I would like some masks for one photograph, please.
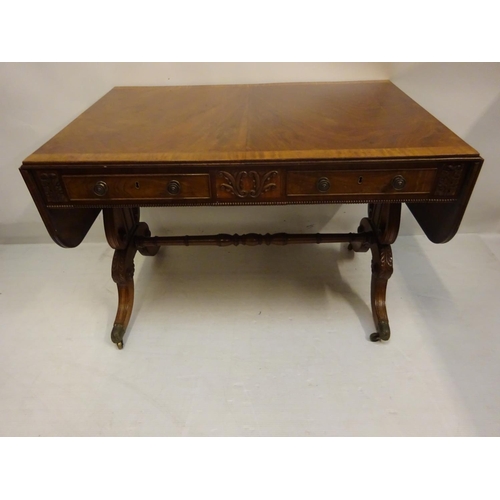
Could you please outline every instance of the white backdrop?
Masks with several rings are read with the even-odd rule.
[[[460,231],[478,233],[500,231],[500,201],[497,193],[500,177],[496,165],[500,157],[500,64],[496,63],[2,63],[0,67],[0,169],[2,176],[0,187],[0,243],[49,242],[49,238],[18,170],[22,160],[39,147],[114,86],[121,85],[162,85],[256,83],[300,81],[333,81],[390,79],[410,96],[480,152],[485,163]],[[143,209],[143,219],[149,223],[154,233],[175,233],[265,231],[350,231],[355,229],[365,210],[363,205],[324,205],[326,206],[266,207],[199,208]],[[405,210],[400,234],[422,233],[409,212]],[[102,227],[99,218],[85,241],[103,241]]]

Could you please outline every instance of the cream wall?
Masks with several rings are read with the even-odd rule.
[[[165,85],[284,82],[289,81],[324,81],[390,79],[478,150],[485,159],[485,165],[462,227],[461,232],[496,232],[500,230],[500,205],[496,191],[500,174],[494,166],[500,157],[498,134],[500,127],[500,64],[310,63],[18,63],[0,64],[0,167],[2,175],[0,186],[0,242],[39,242],[50,241],[18,170],[23,159],[40,146],[115,85]],[[322,230],[353,231],[366,208],[360,205],[326,206],[201,208],[143,209],[143,217],[156,233],[263,231],[318,231]],[[404,211],[401,234],[421,233],[409,212]],[[102,241],[102,225],[98,219],[85,241]]]
[[[390,79],[404,91],[478,151],[484,159],[483,167],[460,229],[464,233],[489,233],[500,232],[500,63],[392,63],[388,69]],[[411,232],[420,230],[415,224],[411,224],[411,217],[405,229]]]

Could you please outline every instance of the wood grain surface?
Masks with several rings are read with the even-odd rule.
[[[442,156],[478,156],[477,152],[390,82],[386,81],[366,82],[302,83],[246,85],[160,87],[116,87],[25,160],[24,164],[88,163],[211,162],[225,161],[375,158],[412,158]]]

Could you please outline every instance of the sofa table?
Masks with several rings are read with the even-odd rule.
[[[111,272],[118,289],[118,308],[110,339],[121,349],[132,310],[134,295],[134,259],[136,252],[153,257],[162,245],[255,245],[348,242],[352,251],[372,251],[371,304],[376,331],[370,337],[372,341],[389,340],[390,330],[386,307],[386,287],[393,270],[391,244],[397,239],[402,202],[406,203],[428,238],[437,244],[449,241],[457,232],[483,162],[478,153],[389,81],[159,87],[115,87],[23,162],[20,170],[48,232],[57,244],[67,248],[79,245],[102,209],[107,242],[115,250]],[[152,237],[146,222],[140,222],[140,207],[308,204],[359,203],[368,204],[368,216],[362,219],[357,232],[342,234],[260,234],[162,237]]]

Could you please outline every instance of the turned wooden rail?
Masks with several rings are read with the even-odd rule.
[[[151,248],[162,246],[189,246],[208,245],[224,247],[232,245],[236,246],[241,245],[253,246],[266,245],[310,244],[331,243],[348,243],[369,244],[371,240],[371,233],[332,233],[300,234],[277,233],[273,234],[263,234],[249,233],[244,235],[232,234],[203,235],[195,236],[176,236],[144,237],[140,236],[135,238],[135,245],[137,249]]]

